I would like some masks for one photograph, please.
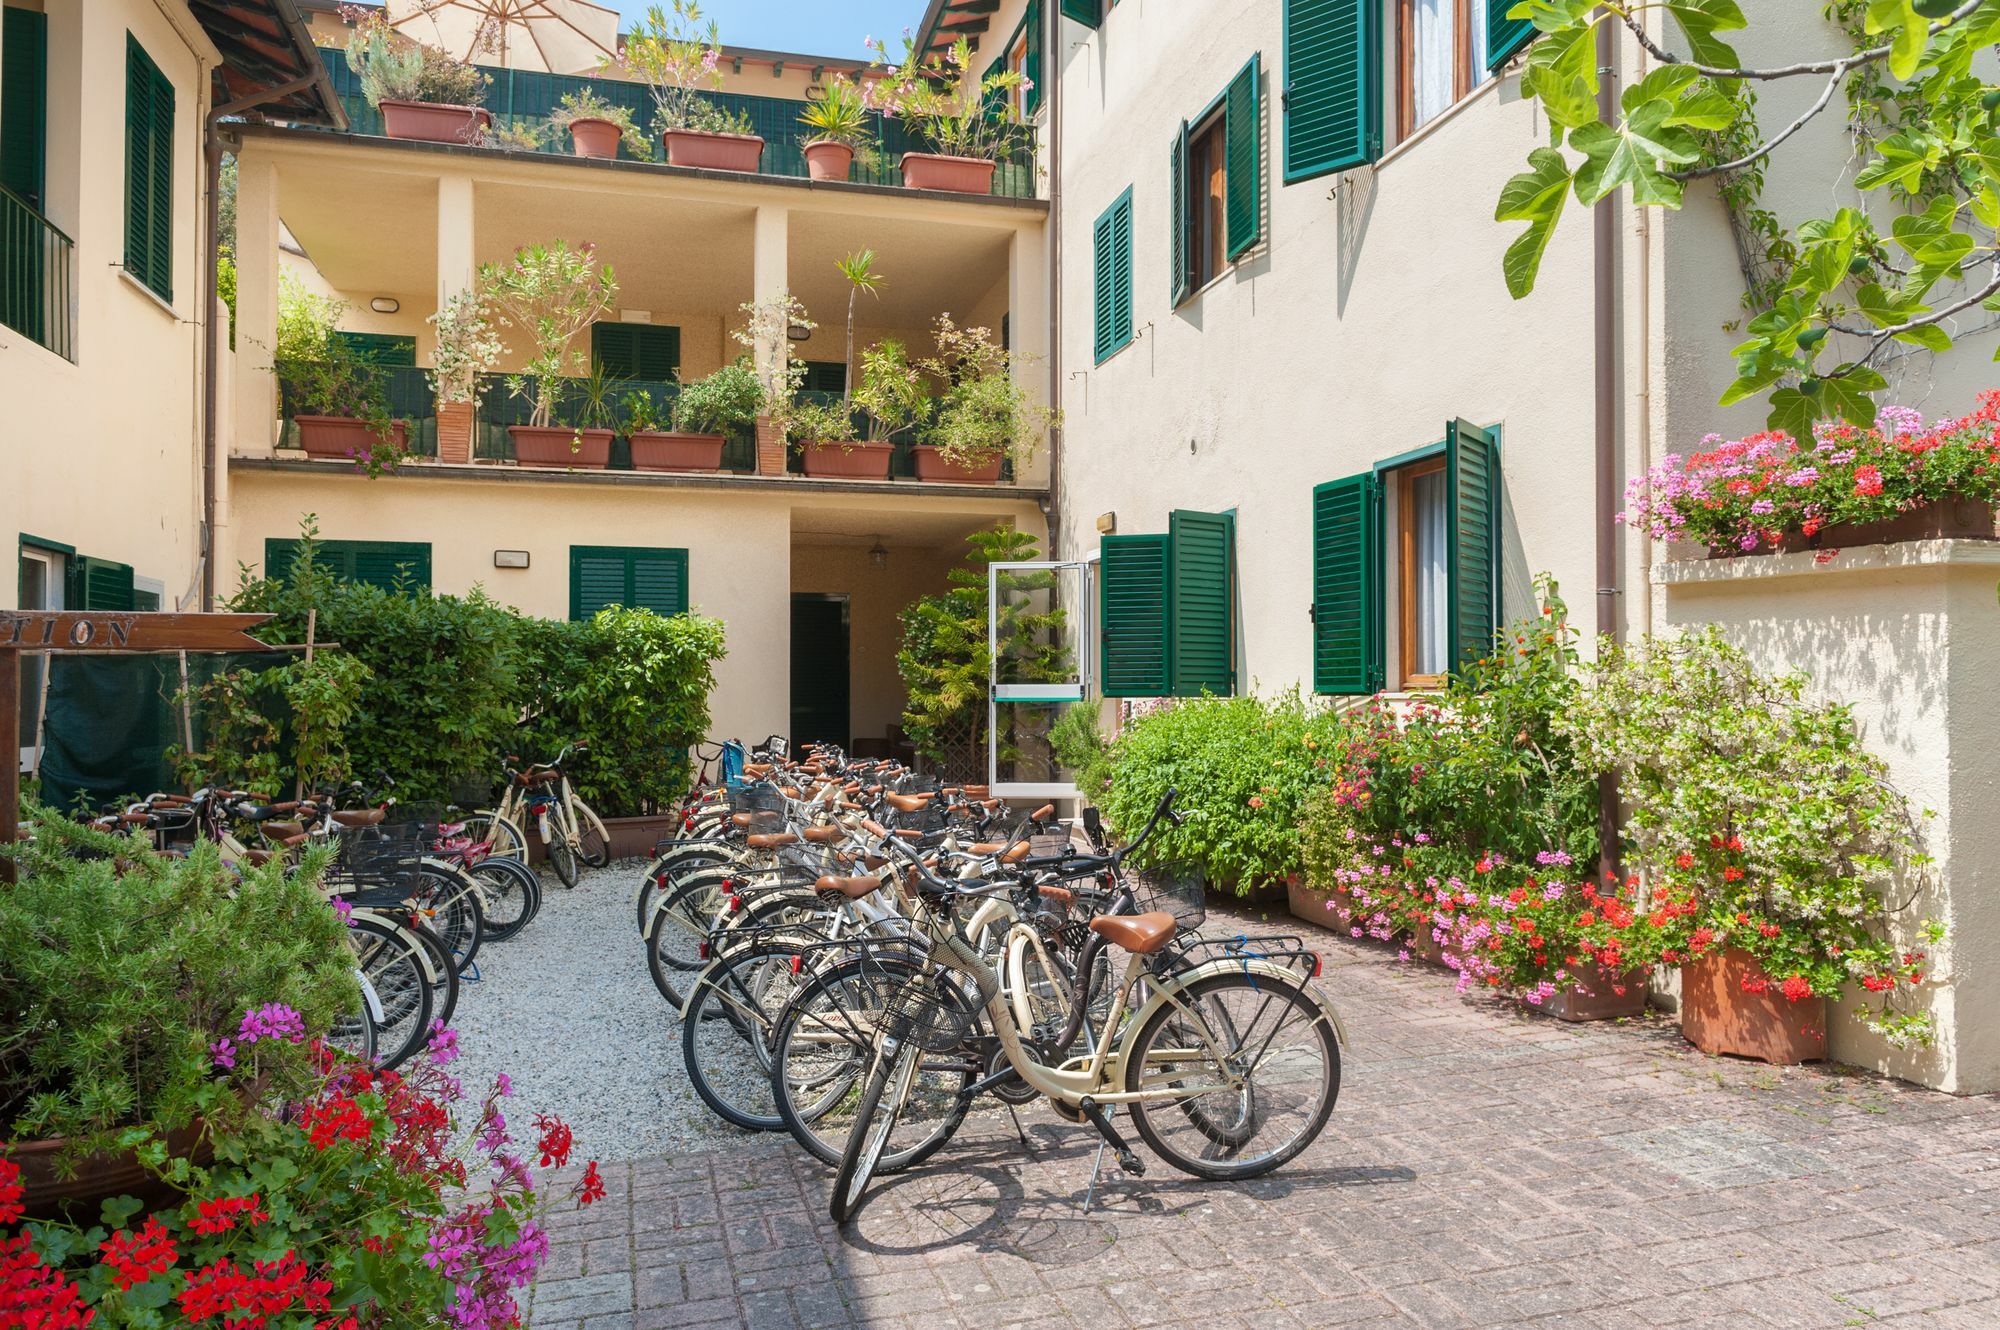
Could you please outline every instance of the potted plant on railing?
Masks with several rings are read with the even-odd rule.
[[[723,87],[719,33],[714,21],[701,28],[702,14],[693,0],[672,0],[671,15],[659,5],[651,6],[626,38],[623,56],[614,66],[647,85],[655,104],[654,128],[661,134],[669,165],[746,172],[758,171],[765,140],[752,132],[747,113],[726,111],[702,92]]]
[[[493,118],[480,105],[490,80],[481,70],[436,48],[414,42],[391,28],[382,11],[371,11],[359,19],[347,43],[347,58],[358,78],[367,104],[381,113],[387,137],[438,142],[481,144]]]
[[[872,111],[858,81],[832,76],[810,94],[806,109],[799,118],[812,134],[801,146],[810,180],[846,181],[858,157],[865,167],[874,165],[879,158],[870,126]]]
[[[430,319],[434,332],[433,367],[426,374],[436,402],[438,461],[461,464],[471,460],[473,425],[480,376],[496,368],[502,349],[481,293],[473,287],[454,293]]]
[[[867,88],[869,101],[899,118],[935,149],[931,153],[908,152],[901,159],[904,184],[909,188],[980,194],[990,193],[997,162],[1009,160],[1028,137],[1013,96],[1029,86],[1021,72],[997,68],[975,81],[963,77],[972,56],[968,40],[960,36],[942,60],[920,58],[912,38],[906,36],[904,58],[882,81]],[[884,42],[873,43],[878,58],[888,58]]]
[[[668,415],[663,415],[648,395],[635,394],[627,399],[633,467],[638,471],[719,470],[728,438],[753,428],[765,399],[763,387],[752,367],[740,360],[683,386]]]
[[[843,391],[837,401],[813,400],[798,402],[789,421],[788,436],[800,450],[805,474],[818,477],[888,479],[894,446],[884,438],[856,440],[853,421],[853,350],[856,305],[860,294],[876,295],[883,281],[874,270],[874,251],[864,250],[843,257],[835,265],[849,288],[845,341]]]
[[[348,308],[344,302],[312,294],[289,275],[281,280],[278,334],[271,369],[280,382],[283,407],[295,427],[298,446],[311,458],[352,462],[372,476],[391,470],[407,454],[407,425],[392,418],[381,369],[337,334],[337,324]]]
[[[532,351],[521,370],[507,379],[511,392],[533,403],[530,424],[509,426],[518,462],[523,466],[601,468],[608,464],[613,429],[581,422],[561,427],[554,422],[567,374],[581,367],[583,354],[575,345],[579,337],[614,307],[618,286],[611,265],[600,263],[589,243],[573,248],[561,240],[522,248],[507,262],[483,265],[478,278],[481,296],[503,324],[530,339]]]
[[[1004,461],[1025,461],[1056,417],[1054,412],[1031,401],[1013,372],[1021,359],[999,346],[987,328],[959,329],[949,314],[940,314],[935,323],[936,354],[919,367],[938,381],[947,384],[933,422],[915,453],[917,478],[923,480],[992,483],[998,480]]]
[[[634,121],[629,108],[604,101],[592,88],[564,95],[558,108],[549,114],[548,123],[556,133],[569,133],[575,156],[593,158],[616,158],[622,141],[629,155],[640,160],[652,160],[652,145]]]

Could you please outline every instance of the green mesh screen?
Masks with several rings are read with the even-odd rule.
[[[381,366],[374,371],[384,382],[391,417],[406,422],[410,451],[414,456],[436,457],[436,400],[424,368],[405,366]],[[296,447],[294,409],[290,394],[281,380],[280,387],[280,406],[282,423],[280,447]]]
[[[491,374],[480,377],[473,456],[486,460],[514,461],[514,446],[508,426],[531,424],[535,378],[521,375],[523,392],[513,391],[507,375]],[[662,418],[668,416],[681,387],[672,381],[616,380],[609,395],[615,407],[616,427],[608,469],[631,469],[628,432],[624,424],[626,397],[636,393],[650,398]],[[553,415],[554,424],[580,428],[588,413],[582,380],[565,380]],[[745,472],[755,471],[755,431],[746,431],[726,441],[722,457],[722,469]]]

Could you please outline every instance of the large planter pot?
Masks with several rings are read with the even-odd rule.
[[[578,430],[562,427],[544,427],[517,425],[509,427],[518,464],[525,467],[589,469],[604,469],[608,463],[613,432],[608,429],[590,429]]]
[[[1444,946],[1434,937],[1434,925],[1426,924],[1414,930],[1407,939],[1405,945],[1412,959],[1435,965],[1444,965]]]
[[[1785,532],[1774,545],[1762,545],[1748,552],[1733,546],[1711,547],[1707,553],[1714,558],[1827,549],[1831,550],[1932,539],[2000,539],[2000,524],[1993,503],[1954,496],[1917,506],[1884,521],[1827,524],[1809,537],[1801,532]]]
[[[609,841],[610,856],[614,860],[652,857],[659,842],[677,835],[681,828],[681,820],[677,814],[652,815],[604,819]]]
[[[711,471],[719,469],[726,440],[722,435],[673,432],[635,432],[629,436],[633,468],[638,471],[663,472]]]
[[[589,158],[616,158],[622,134],[619,126],[611,121],[592,117],[572,121],[570,125],[574,155]]]
[[[887,480],[895,446],[890,443],[807,443],[803,450],[804,473],[812,477]]]
[[[181,1194],[171,1185],[156,1178],[140,1163],[135,1150],[129,1149],[83,1158],[73,1176],[62,1177],[55,1163],[66,1142],[59,1137],[0,1145],[0,1154],[20,1168],[25,1214],[31,1219],[57,1219],[67,1207],[74,1210],[77,1217],[93,1223],[102,1200],[127,1194],[146,1202],[149,1208],[170,1204]],[[213,1160],[213,1147],[203,1138],[200,1120],[166,1137],[169,1155],[190,1158],[199,1165]]]
[[[914,450],[916,475],[920,481],[990,484],[998,481],[1004,459],[997,454],[986,462],[970,466],[961,465],[944,458],[934,445],[917,445]]]
[[[815,141],[803,144],[803,152],[810,179],[821,181],[847,181],[855,153],[852,145],[831,141]]]
[[[366,455],[379,442],[391,443],[400,452],[407,452],[407,429],[403,422],[393,423],[387,439],[377,434],[363,421],[352,417],[308,415],[298,415],[293,418],[297,431],[297,443],[312,459],[353,461]]]
[[[1595,964],[1573,970],[1575,984],[1546,999],[1535,1009],[1561,1020],[1574,1023],[1631,1017],[1642,1014],[1646,1005],[1645,972],[1638,970],[1614,974]]]
[[[1738,947],[1687,961],[1681,967],[1681,1013],[1683,1037],[1704,1053],[1740,1055],[1783,1066],[1826,1058],[1826,1000],[1817,996],[1794,1002],[1784,997],[1751,955]],[[1753,993],[1743,989],[1744,978],[1766,980],[1765,992]]]
[[[382,117],[385,135],[390,138],[436,142],[470,144],[478,142],[492,122],[491,113],[480,107],[389,99],[383,99],[378,105]]]
[[[685,129],[666,129],[663,136],[669,166],[756,173],[759,169],[765,140],[757,135],[726,134]]]
[[[990,194],[996,163],[989,159],[912,152],[903,154],[901,165],[904,186],[914,189],[977,194]]]

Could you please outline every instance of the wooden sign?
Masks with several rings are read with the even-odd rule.
[[[0,611],[0,843],[12,843],[17,837],[19,786],[19,659],[22,653],[175,652],[263,651],[269,648],[246,631],[270,620],[272,615],[82,611]],[[13,880],[13,864],[0,860],[0,883]]]
[[[0,651],[13,650],[70,652],[89,651],[165,652],[170,651],[262,651],[266,645],[249,635],[247,630],[271,620],[272,615],[114,612],[98,611],[0,611]]]

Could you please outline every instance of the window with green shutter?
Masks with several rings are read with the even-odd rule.
[[[1380,0],[1283,0],[1284,80],[1282,92],[1284,180],[1293,182],[1363,165],[1380,156],[1382,135]]]
[[[1499,473],[1496,441],[1490,433],[1457,419],[1446,426],[1445,471],[1448,486],[1447,535],[1447,600],[1452,669],[1491,653],[1498,621],[1496,585],[1498,556]]]
[[[390,590],[398,589],[430,591],[432,584],[432,546],[427,542],[322,540],[318,545],[317,561],[340,580],[362,583]],[[273,581],[287,578],[297,555],[297,540],[270,538],[265,543],[265,576]]]
[[[1170,538],[1166,535],[1105,536],[1101,542],[1098,587],[1100,615],[1100,692],[1107,697],[1155,697],[1169,695],[1172,685],[1169,607]]]
[[[69,560],[66,567],[65,603],[68,608],[101,611],[133,611],[137,607],[133,566],[106,559],[80,555]]]
[[[1170,280],[1172,299],[1176,307],[1262,239],[1260,55],[1254,54],[1227,87],[1191,121],[1181,121],[1170,149]]]
[[[126,95],[126,196],[124,265],[127,272],[165,300],[172,301],[173,144],[176,90],[136,40],[128,32]]]
[[[570,552],[570,617],[574,620],[587,620],[604,607],[614,605],[648,609],[668,617],[688,610],[688,550],[663,548],[572,546]]]
[[[805,373],[802,385],[804,390],[813,392],[840,393],[846,389],[846,366],[844,362],[832,361],[805,361]]]
[[[42,13],[16,7],[0,8],[0,185],[13,193],[38,212],[44,212],[47,110],[47,17]]]
[[[1097,218],[1093,231],[1094,292],[1094,357],[1099,364],[1131,342],[1133,334],[1132,257],[1132,191],[1130,187]]]
[[[1170,152],[1170,279],[1172,303],[1177,307],[1191,294],[1193,288],[1192,273],[1193,264],[1191,219],[1189,214],[1191,198],[1194,192],[1189,181],[1189,155],[1190,136],[1188,124],[1184,119],[1180,124]]]
[[[1061,15],[1085,26],[1093,28],[1098,27],[1101,21],[1101,0],[1060,0],[1060,11]]]
[[[1385,670],[1383,489],[1380,477],[1371,472],[1319,485],[1314,489],[1312,519],[1313,599],[1312,611],[1314,691],[1324,694],[1367,694],[1383,688]]]
[[[1261,186],[1260,80],[1261,70],[1260,54],[1253,54],[1225,92],[1225,196],[1227,260],[1233,261],[1261,238],[1262,207]]]
[[[1487,69],[1497,69],[1532,40],[1536,31],[1532,21],[1526,18],[1509,18],[1508,13],[1518,0],[1483,0],[1486,7],[1487,39]]]
[[[592,325],[592,363],[609,377],[657,382],[671,382],[677,377],[680,358],[680,329],[674,326],[617,322],[599,322]]]
[[[335,330],[332,336],[358,355],[379,366],[388,367],[414,367],[416,363],[416,339],[412,336]]]
[[[1235,690],[1234,594],[1234,514],[1176,510],[1169,515],[1170,570],[1168,580],[1171,633],[1171,691],[1174,696],[1233,695]]]

